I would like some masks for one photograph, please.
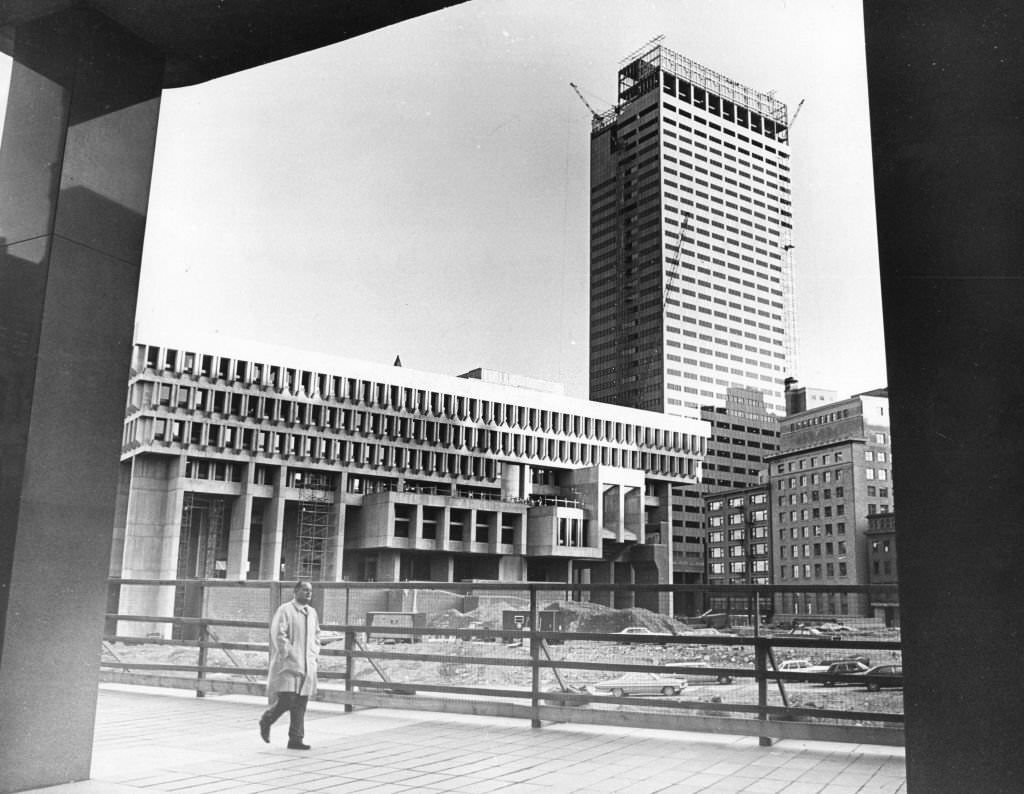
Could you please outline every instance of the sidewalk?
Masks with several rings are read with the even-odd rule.
[[[305,794],[309,792],[447,792],[524,794],[558,792],[608,792],[636,794],[651,792],[783,792],[787,793],[906,792],[904,749],[818,742],[783,741],[771,748],[758,747],[757,738],[560,724],[532,730],[526,721],[380,709],[344,714],[340,706],[316,703],[309,705],[306,740],[314,747],[308,752],[286,750],[287,715],[274,726],[271,745],[260,741],[256,722],[264,706],[260,699],[234,696],[199,699],[190,693],[103,685],[100,691],[91,781],[36,790],[50,794],[122,794],[141,792]]]

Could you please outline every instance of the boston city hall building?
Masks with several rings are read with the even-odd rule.
[[[570,398],[558,384],[481,369],[456,377],[314,354],[279,350],[255,356],[138,343],[134,348],[124,429],[120,507],[115,526],[112,574],[129,579],[187,579],[356,581],[666,583],[671,581],[672,490],[698,482],[709,429],[704,421]],[[170,614],[173,588],[124,588],[121,603],[145,614]],[[124,603],[129,590],[143,603]]]

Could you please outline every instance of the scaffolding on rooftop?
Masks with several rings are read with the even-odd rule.
[[[297,530],[297,578],[311,580],[321,580],[330,568],[331,548],[331,504],[329,493],[332,489],[329,474],[307,474],[303,480],[300,495]]]
[[[676,52],[658,43],[636,56],[634,60],[620,71],[620,75],[632,64],[642,62],[678,77],[765,116],[780,124],[787,124],[788,120],[786,105],[775,98],[774,93],[758,91],[743,85]]]
[[[775,98],[774,92],[761,92],[746,86],[692,60],[662,45],[663,36],[657,36],[620,62],[618,104],[604,113],[595,115],[592,124],[592,131],[597,134],[616,120],[623,104],[633,98],[641,87],[640,94],[649,88],[648,82],[656,79],[660,70],[770,119],[784,128],[788,126],[789,119],[786,104]]]

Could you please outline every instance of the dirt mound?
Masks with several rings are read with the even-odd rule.
[[[655,633],[676,634],[686,629],[683,624],[669,616],[641,608],[616,609],[593,602],[555,601],[538,608],[542,611],[560,612],[559,623],[566,631],[590,633],[616,633],[628,627],[640,626],[645,627]],[[523,611],[521,604],[498,600],[482,602],[476,609],[465,613],[452,609],[430,615],[427,624],[441,628],[469,628],[502,629],[505,610]]]
[[[557,601],[547,605],[542,609],[561,612],[563,624],[570,631],[597,633],[615,633],[633,625],[645,627],[656,633],[676,634],[683,629],[683,625],[669,616],[641,608],[616,609],[591,602]]]
[[[473,620],[465,614],[453,608],[440,613],[435,613],[428,616],[428,622],[430,626],[441,628],[467,628]]]
[[[440,613],[435,613],[428,616],[428,625],[443,628],[468,628],[503,629],[503,613],[507,610],[523,611],[521,605],[504,601],[488,601],[482,603],[475,609],[464,613],[452,608]]]

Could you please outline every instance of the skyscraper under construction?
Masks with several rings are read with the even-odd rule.
[[[611,111],[594,115],[591,140],[590,396],[593,400],[675,414],[724,402],[729,387],[762,389],[769,412],[784,413],[783,382],[794,367],[795,326],[792,283],[790,174],[787,108],[771,94],[755,91],[663,47],[659,38],[623,61],[618,74],[618,101]]]

